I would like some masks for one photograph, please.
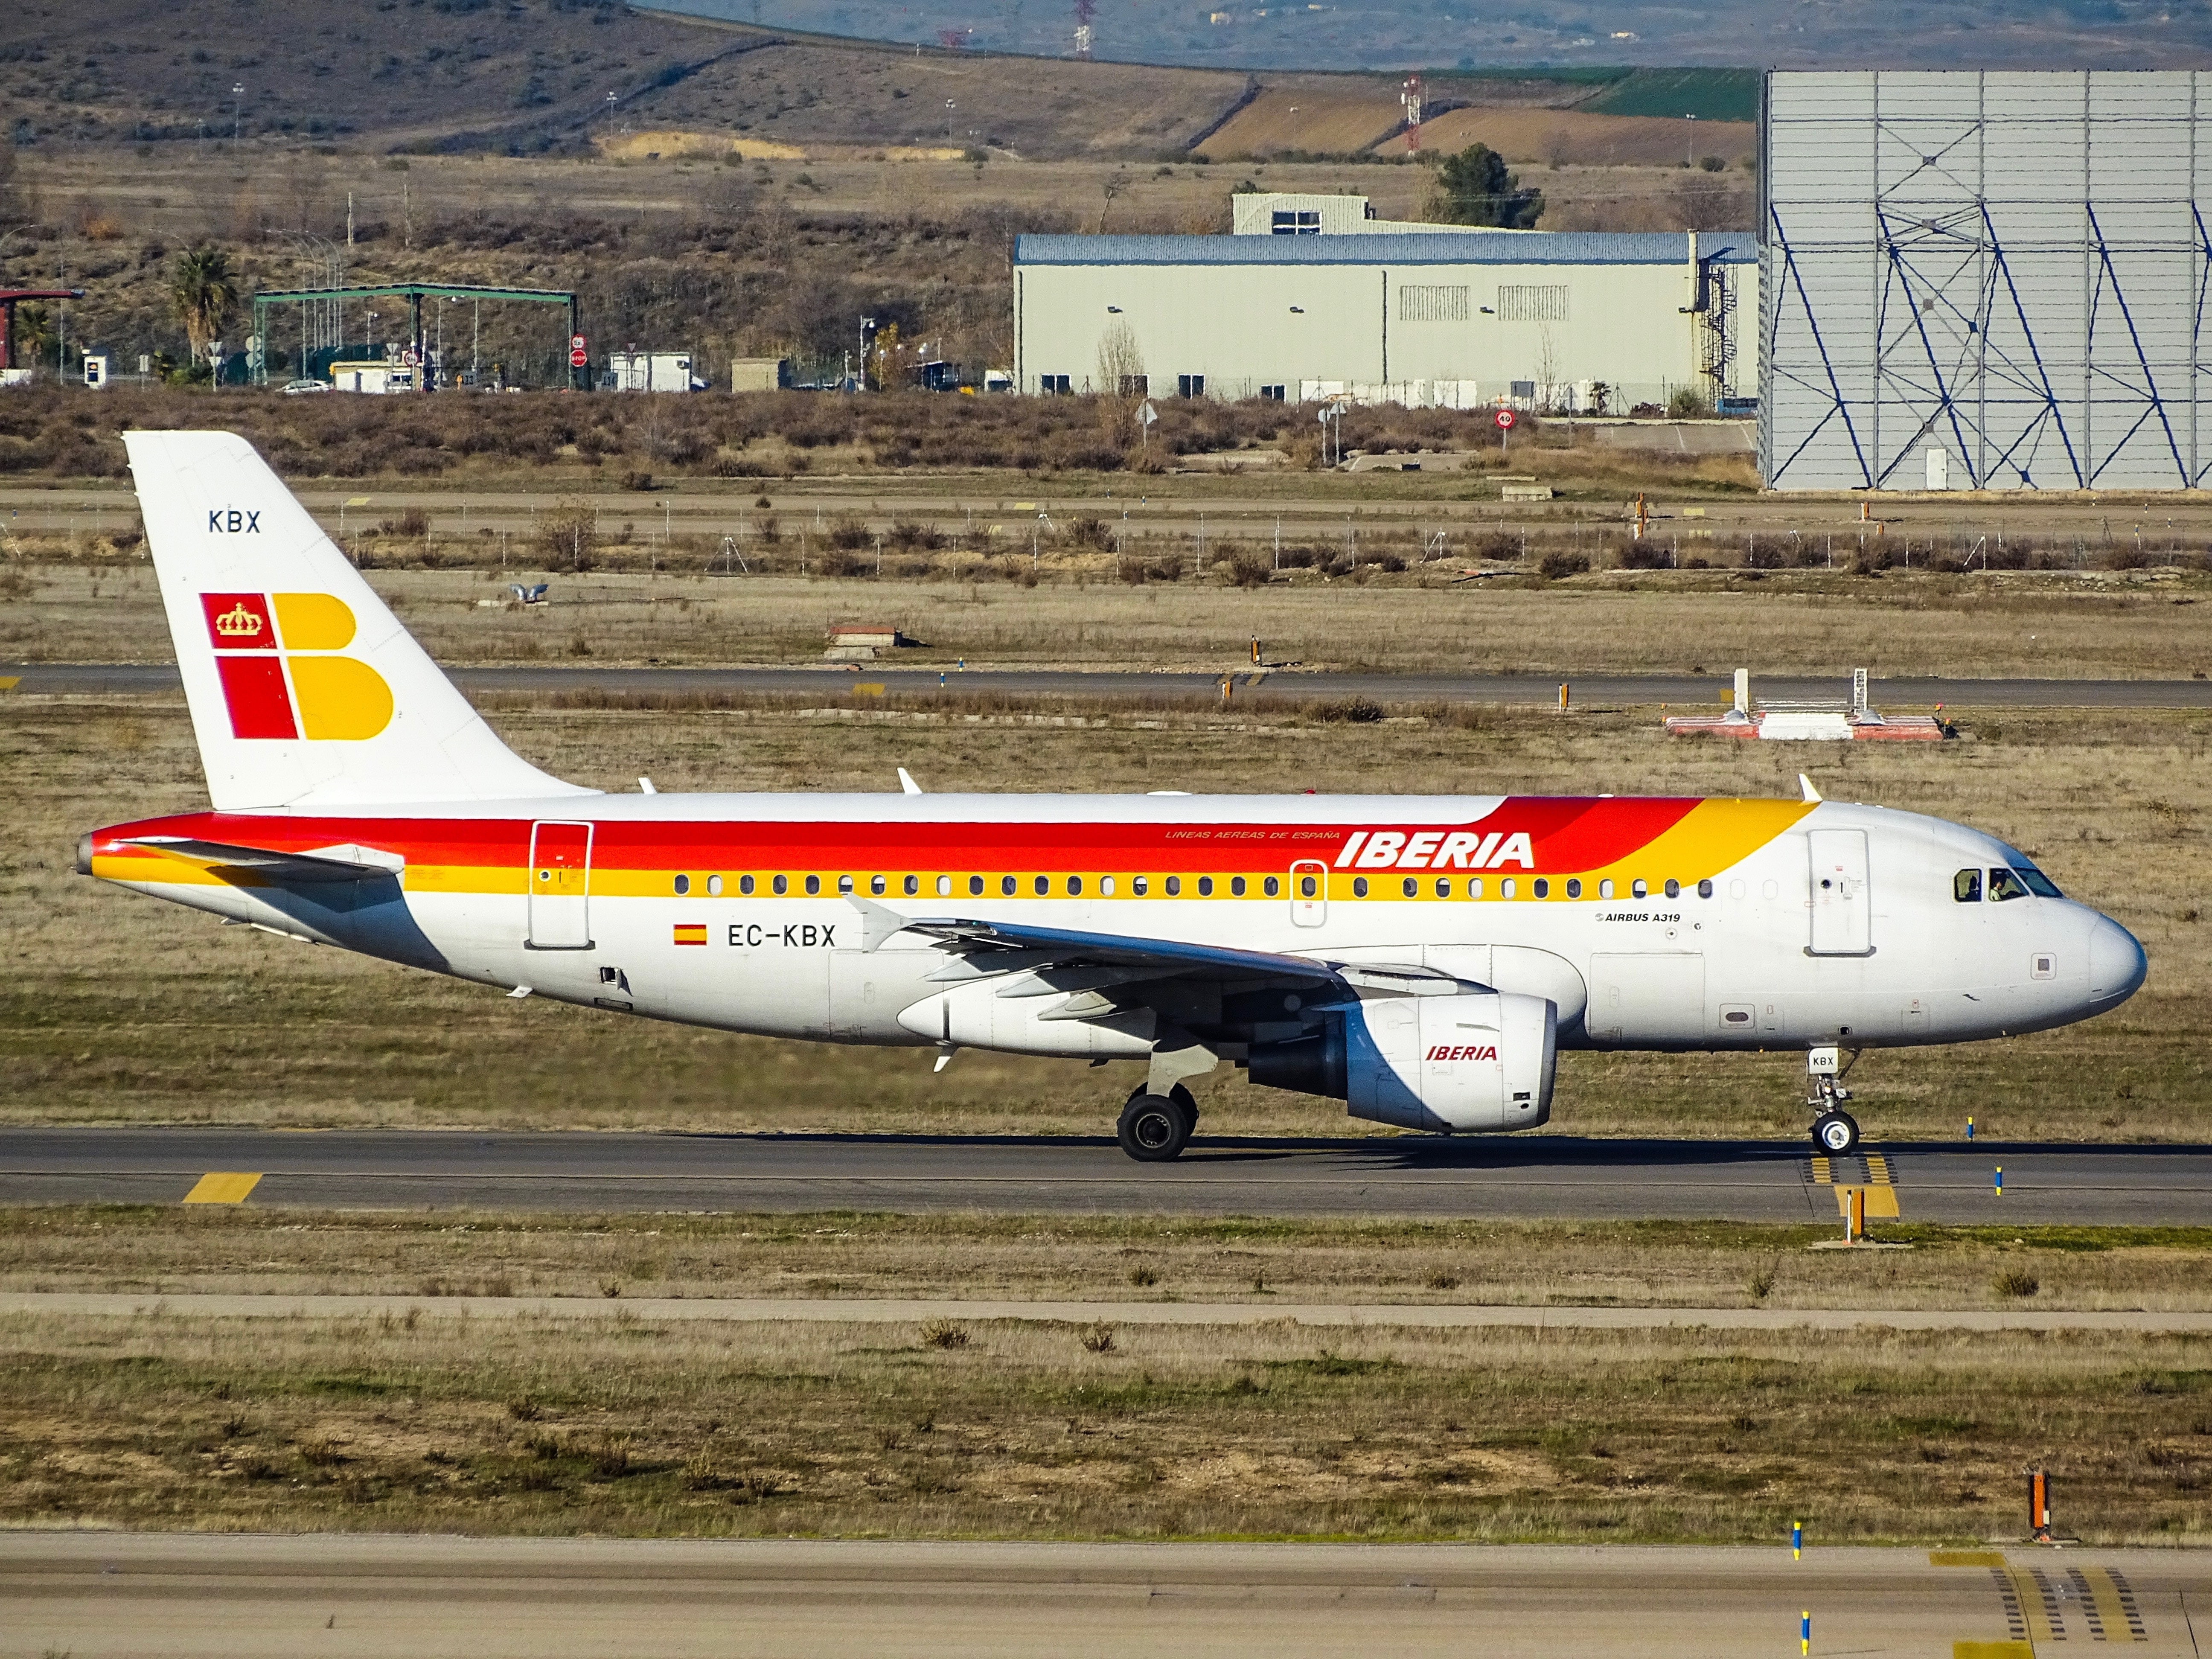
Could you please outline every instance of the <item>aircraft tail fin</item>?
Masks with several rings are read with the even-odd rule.
[[[247,441],[223,432],[131,432],[124,436],[213,805],[218,811],[526,798],[592,793],[550,777],[507,749]]]

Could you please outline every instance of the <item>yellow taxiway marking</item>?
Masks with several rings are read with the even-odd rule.
[[[1875,1185],[1890,1186],[1894,1184],[1888,1161],[1884,1154],[1869,1154],[1863,1159],[1870,1182]]]
[[[1813,1179],[1816,1184],[1833,1185],[1832,1160],[1826,1156],[1815,1154],[1810,1160]]]
[[[242,1204],[262,1178],[260,1173],[226,1172],[210,1172],[201,1178],[182,1201],[188,1204]]]
[[[5,676],[0,678],[0,691],[12,690],[19,684],[21,677]]]
[[[1930,1565],[1942,1567],[2002,1568],[2005,1564],[2005,1558],[2002,1552],[1988,1551],[1955,1550],[1930,1552],[1928,1559]]]
[[[2027,1642],[2009,1640],[1996,1641],[1957,1640],[1953,1643],[1953,1659],[2036,1659],[2034,1649]]]

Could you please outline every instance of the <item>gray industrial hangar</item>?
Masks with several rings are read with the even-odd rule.
[[[1389,232],[1301,230],[1293,212],[1289,233],[1184,236],[1021,235],[1014,249],[1016,386],[1026,393],[1139,390],[1152,394],[1461,406],[1511,402],[1524,407],[1621,413],[1690,388],[1711,403],[1756,394],[1757,249],[1751,234],[1478,232],[1393,224]]]
[[[1766,77],[1761,123],[1763,359],[1759,446],[1763,481],[1774,489],[2200,488],[2212,458],[2212,429],[2204,429],[2206,309],[2212,252],[2202,204],[2201,110],[2212,82],[2198,71],[1774,73]]]

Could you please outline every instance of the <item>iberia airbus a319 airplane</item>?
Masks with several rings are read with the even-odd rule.
[[[105,828],[82,838],[78,868],[106,880],[283,935],[578,1006],[781,1037],[934,1049],[939,1066],[962,1046],[1146,1067],[1117,1125],[1121,1146],[1143,1161],[1177,1157],[1197,1117],[1186,1082],[1231,1060],[1257,1084],[1346,1102],[1353,1117],[1437,1133],[1520,1130],[1547,1121],[1559,1048],[1804,1051],[1814,1141],[1836,1154],[1858,1143],[1838,1077],[1860,1049],[1994,1039],[2073,1023],[2118,1006],[2143,981],[2145,953],[2119,923],[2064,897],[2026,856],[1984,833],[1923,815],[1818,800],[1588,797],[1072,795],[603,793],[553,779],[508,750],[245,441],[227,433],[138,433],[126,441],[213,809]]]

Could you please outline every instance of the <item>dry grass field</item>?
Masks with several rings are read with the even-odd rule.
[[[215,1322],[155,1313],[130,1322],[12,1314],[0,1326],[9,1383],[0,1401],[0,1524],[242,1529],[879,1536],[1774,1540],[1808,1516],[1817,1541],[1969,1540],[2014,1533],[2022,1464],[2058,1464],[2068,1528],[2094,1543],[2199,1542],[2212,1519],[2203,1470],[2212,1452],[2212,1341],[2093,1334],[1988,1340],[1945,1334],[1633,1334],[1083,1327],[1018,1322],[896,1327],[669,1323],[617,1313],[604,1320],[290,1319]]]
[[[52,1206],[0,1209],[0,1291],[110,1292],[156,1298],[210,1293],[448,1297],[775,1297],[1292,1304],[1904,1310],[2200,1310],[2212,1305],[2204,1266],[2212,1229],[1936,1228],[1905,1222],[1878,1224],[1882,1240],[1912,1243],[1909,1252],[1807,1250],[1808,1243],[1833,1240],[1834,1228],[1664,1221],[1541,1224],[961,1214],[573,1215],[439,1211],[326,1214],[294,1208]]]
[[[1756,127],[1749,122],[1693,121],[1650,116],[1615,116],[1571,110],[1468,108],[1449,111],[1422,124],[1423,149],[1455,153],[1474,143],[1485,143],[1513,164],[1540,162],[1553,167],[1673,167],[1693,157],[1717,156],[1731,166],[1752,157],[1756,149]]]
[[[1030,564],[1020,514],[1007,514],[1007,554],[945,556],[939,577],[705,576],[709,550],[685,551],[683,574],[647,572],[658,538],[639,537],[634,571],[574,575],[517,556],[510,572],[497,568],[495,544],[460,537],[450,512],[434,533],[454,556],[488,560],[480,570],[371,569],[369,579],[439,661],[453,665],[819,664],[830,623],[857,618],[893,623],[925,646],[899,652],[890,667],[1079,667],[1132,672],[1247,671],[1254,638],[1269,661],[1316,670],[1530,675],[1529,702],[1549,701],[1559,676],[1638,672],[1835,675],[1863,665],[1887,676],[2188,678],[2212,670],[2212,647],[2196,604],[2212,589],[2203,573],[2002,573],[1866,579],[1820,573],[1615,573],[1563,580],[1451,584],[1461,564],[1328,581],[1310,569],[1255,587],[1184,581],[1117,581],[1112,553],[1044,554],[1037,586],[1022,584]],[[11,599],[0,612],[0,661],[166,661],[173,659],[150,567],[141,558],[106,564],[16,566]],[[550,580],[547,606],[509,609],[507,580]],[[800,511],[783,519],[786,556],[796,564],[811,522]],[[824,696],[848,697],[843,682],[827,682]]]
[[[1814,755],[1797,746],[1680,744],[1657,735],[1654,712],[1409,714],[1368,725],[1261,704],[1224,713],[1104,705],[885,707],[834,692],[811,708],[779,699],[731,707],[567,708],[518,698],[493,710],[494,724],[530,759],[580,781],[625,790],[644,772],[664,788],[890,789],[902,763],[933,789],[1436,789],[1796,794],[1796,771],[1809,767],[1832,798],[1873,800],[1974,822],[2025,847],[2068,891],[2122,918],[2150,951],[2150,983],[2122,1011],[2088,1024],[2009,1042],[1871,1056],[1859,1069],[1860,1117],[1874,1138],[1954,1136],[1969,1112],[1995,1137],[2202,1141],[2212,1103],[2202,1010],[2212,985],[2203,943],[2210,717],[2152,713],[1967,714],[1971,741],[1943,745],[1856,745]],[[102,887],[69,873],[75,836],[84,829],[204,800],[182,706],[160,701],[8,703],[0,753],[14,804],[0,848],[0,921],[14,970],[0,999],[0,1120],[46,1122],[168,1121],[283,1125],[447,1125],[1101,1133],[1129,1085],[1123,1072],[976,1053],[933,1075],[925,1055],[756,1040],[525,1001],[286,942]],[[1778,1136],[1802,1133],[1801,1063],[1792,1056],[1566,1056],[1554,1120],[1568,1133]],[[1200,1088],[1209,1123],[1223,1133],[1344,1132],[1350,1124],[1333,1104],[1249,1087],[1225,1072]]]
[[[1204,140],[1203,155],[1224,161],[1265,159],[1278,153],[1344,154],[1364,150],[1379,142],[1405,118],[1395,90],[1379,82],[1332,91],[1316,87],[1263,91]]]

